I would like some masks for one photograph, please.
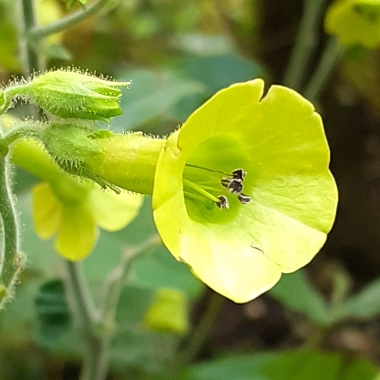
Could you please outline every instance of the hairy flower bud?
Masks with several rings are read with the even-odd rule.
[[[91,75],[73,71],[56,70],[48,72],[36,77],[28,83],[21,85],[17,85],[9,88],[8,91],[12,96],[23,96],[30,100],[47,112],[65,118],[75,118],[95,120],[106,120],[122,113],[119,102],[121,94],[120,86],[128,86],[129,82],[116,82],[95,77]]]

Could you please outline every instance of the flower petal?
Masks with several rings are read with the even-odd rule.
[[[33,218],[36,232],[41,239],[47,239],[53,236],[57,232],[61,216],[62,208],[51,189],[50,185],[46,183],[37,184],[33,189]]]
[[[75,261],[83,259],[90,254],[95,244],[98,234],[94,218],[86,206],[82,204],[77,204],[75,205],[66,205],[62,210],[62,215],[57,238],[55,242],[55,249],[59,254],[68,260]]]
[[[88,202],[89,208],[92,212],[97,224],[102,228],[108,231],[116,231],[122,229],[132,221],[136,217],[143,202],[143,197],[139,194],[134,194],[124,191],[119,194],[109,191],[102,190],[100,187],[96,186],[91,191],[89,195]]]

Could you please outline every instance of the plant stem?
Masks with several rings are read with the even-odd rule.
[[[135,248],[128,248],[124,253],[121,264],[112,272],[110,273],[107,286],[104,293],[103,301],[101,311],[101,319],[106,326],[111,326],[111,329],[115,323],[115,317],[117,306],[118,305],[121,291],[124,285],[125,279],[128,273],[134,258],[145,252],[155,246],[162,244],[159,235],[155,235]]]
[[[193,330],[189,340],[187,344],[184,349],[180,352],[174,360],[174,364],[173,373],[177,373],[181,368],[191,362],[196,355],[204,344],[209,335],[214,324],[215,319],[217,316],[225,300],[225,298],[213,291],[206,310],[201,319],[197,325]]]
[[[42,27],[35,27],[29,31],[28,38],[33,39],[41,39],[48,36],[62,31],[74,26],[80,22],[86,19],[95,14],[108,4],[110,0],[99,0],[89,5],[85,10],[81,10],[71,14],[68,16],[46,26]]]
[[[0,310],[4,307],[5,303],[11,299],[13,295],[15,285],[19,279],[19,276],[24,266],[25,259],[19,248],[18,225],[14,206],[13,197],[10,190],[8,167],[6,152],[2,151],[0,157],[0,210],[2,229],[3,245],[0,260]]]
[[[98,314],[94,306],[91,295],[85,283],[81,266],[79,262],[65,261],[68,275],[68,284],[71,291],[75,313],[85,334],[85,342],[86,346],[80,380],[104,380],[107,374],[108,366],[108,354],[109,340],[107,336],[96,332],[97,325],[99,324]]]
[[[339,61],[345,50],[343,46],[339,44],[337,37],[331,36],[329,40],[318,65],[304,92],[304,96],[312,102],[316,101],[324,87],[326,83],[334,69],[337,62]]]
[[[22,65],[25,77],[27,76],[34,70],[41,70],[45,69],[45,63],[41,54],[35,53],[41,49],[39,49],[39,39],[33,39],[34,47],[30,42],[27,36],[28,36],[30,32],[37,24],[36,17],[36,13],[34,0],[19,0],[18,5],[18,24],[20,44],[20,52]]]
[[[300,89],[304,76],[317,42],[317,30],[326,0],[306,0],[304,4],[303,16],[301,22],[299,30],[289,63],[284,78],[284,84],[296,90]]]
[[[79,262],[75,262],[65,261],[67,267],[68,277],[68,284],[71,291],[75,313],[85,334],[85,341],[86,347],[81,374],[80,380],[104,380],[107,376],[109,364],[109,349],[112,336],[114,332],[116,323],[115,318],[116,312],[125,278],[131,264],[133,258],[152,247],[161,243],[159,236],[155,235],[138,247],[129,249],[124,254],[122,265],[114,270],[111,274],[105,291],[102,306],[98,311],[94,306],[93,299],[86,284]]]

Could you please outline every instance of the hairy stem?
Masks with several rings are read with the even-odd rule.
[[[24,266],[25,259],[19,248],[18,225],[14,204],[13,197],[10,190],[9,175],[9,169],[5,152],[3,148],[0,157],[0,210],[2,229],[2,235],[3,239],[2,250],[0,258],[0,310],[4,307],[5,303],[9,301],[12,297],[14,292],[14,287],[18,280],[21,272]]]
[[[79,321],[84,333],[84,338],[86,343],[80,380],[105,380],[108,369],[108,355],[109,341],[108,337],[96,332],[99,321],[98,314],[94,306],[90,292],[84,278],[81,266],[79,262],[65,261],[68,275],[68,286],[71,291],[71,296],[73,300],[73,304],[75,314]]]
[[[326,2],[326,0],[306,0],[304,4],[303,16],[289,63],[284,78],[284,84],[296,90],[300,89],[304,77],[317,43],[319,22]]]

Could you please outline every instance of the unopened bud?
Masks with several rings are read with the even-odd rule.
[[[119,102],[121,94],[120,87],[128,86],[130,82],[116,82],[95,77],[91,75],[73,71],[55,70],[35,77],[32,81],[17,88],[17,86],[13,89],[12,93],[19,96],[24,96],[30,99],[37,105],[49,113],[65,118],[75,118],[97,120],[106,120],[122,113]]]

